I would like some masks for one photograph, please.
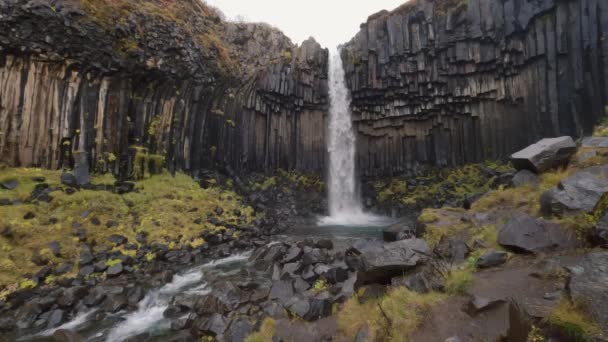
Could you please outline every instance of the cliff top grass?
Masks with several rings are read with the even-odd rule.
[[[221,221],[234,224],[250,223],[253,218],[253,208],[242,206],[239,195],[215,186],[203,189],[187,175],[179,173],[174,177],[167,173],[150,177],[136,183],[136,191],[122,195],[107,191],[99,191],[82,189],[70,195],[61,190],[60,172],[35,169],[10,169],[0,169],[0,180],[15,179],[21,183],[15,190],[0,190],[0,198],[20,199],[25,203],[19,205],[0,206],[0,230],[11,229],[12,236],[0,236],[0,290],[8,285],[18,283],[41,268],[31,261],[35,255],[52,266],[68,261],[77,261],[81,244],[74,233],[74,226],[81,225],[87,231],[87,242],[101,248],[112,248],[107,240],[110,235],[119,234],[128,238],[130,243],[136,243],[136,234],[144,231],[148,236],[148,243],[161,242],[173,247],[188,244],[196,248],[205,242],[199,236],[202,231],[220,231],[226,228],[207,224],[207,215],[220,206],[224,213],[219,217]],[[26,201],[35,185],[31,178],[35,176],[44,176],[50,187],[59,189],[49,194],[54,198],[51,202],[30,203]],[[61,244],[61,254],[58,258],[52,254],[48,244],[55,240]],[[113,183],[113,178],[106,176],[94,176],[93,184]],[[235,212],[237,208],[244,217],[243,223]],[[136,252],[120,250],[123,254]],[[27,215],[34,217],[26,220]],[[194,223],[199,218],[200,224]]]
[[[374,341],[407,342],[410,334],[420,326],[424,319],[425,315],[431,307],[438,304],[444,299],[445,295],[434,293],[421,294],[413,292],[403,287],[391,288],[384,297],[379,299],[371,299],[362,304],[357,296],[350,298],[344,305],[338,315],[338,323],[341,332],[352,340],[361,328],[367,328],[369,334],[367,340]]]

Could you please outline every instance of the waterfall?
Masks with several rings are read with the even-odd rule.
[[[359,196],[356,175],[355,159],[356,151],[356,138],[352,123],[352,117],[350,109],[350,97],[345,80],[345,74],[339,48],[330,54],[329,61],[329,82],[330,110],[328,132],[328,148],[329,156],[328,187],[329,217],[324,217],[319,221],[319,225],[368,225],[373,221],[378,218],[364,213]]]

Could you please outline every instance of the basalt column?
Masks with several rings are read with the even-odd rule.
[[[597,0],[503,0],[418,0],[409,2],[391,12],[384,11],[371,16],[358,34],[344,47],[343,58],[352,95],[352,107],[358,138],[358,160],[360,168],[365,175],[389,174],[415,168],[418,164],[454,165],[503,157],[540,138],[564,135],[578,136],[589,131],[603,115],[608,96],[608,2]]]

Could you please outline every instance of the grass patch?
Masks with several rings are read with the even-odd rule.
[[[402,287],[390,289],[384,298],[369,300],[361,304],[356,296],[348,300],[339,313],[338,320],[340,331],[347,336],[352,339],[361,328],[368,328],[370,341],[382,341],[401,342],[408,341],[408,336],[419,327],[429,309],[443,300],[446,296],[436,293],[419,294]]]
[[[202,231],[220,231],[224,229],[206,222],[206,213],[213,213],[216,207],[221,207],[224,212],[219,219],[230,224],[248,224],[254,219],[254,209],[241,205],[241,198],[233,192],[224,190],[216,186],[203,189],[189,176],[178,172],[174,177],[165,172],[137,182],[135,192],[120,195],[106,191],[98,191],[81,189],[71,196],[60,190],[51,192],[53,199],[50,203],[26,203],[18,205],[0,206],[0,229],[11,228],[12,237],[0,236],[0,288],[17,283],[23,278],[35,273],[40,267],[31,261],[34,254],[51,266],[78,259],[80,241],[73,235],[75,223],[86,229],[88,243],[96,242],[98,248],[111,245],[106,239],[113,234],[123,235],[135,244],[137,232],[146,232],[148,242],[173,243],[173,247],[188,244],[194,247],[205,242],[198,237]],[[62,189],[59,178],[61,172],[33,169],[0,169],[0,179],[16,177],[23,182],[11,193],[3,190],[1,197],[12,197],[26,200],[35,184],[30,181],[32,175],[45,177],[50,187]],[[52,254],[48,245],[52,241],[58,241],[61,246],[61,254],[58,258]],[[109,180],[107,176],[99,177],[94,176],[93,183],[100,184]],[[135,255],[136,250],[114,249],[125,255]],[[33,219],[23,219],[28,212],[34,213]],[[117,224],[109,228],[105,225],[111,220]],[[244,216],[244,222],[240,222],[240,216]],[[239,217],[234,213],[240,211]]]
[[[262,323],[259,331],[254,333],[246,338],[244,342],[266,342],[271,341],[276,332],[276,321],[271,318],[266,318]]]
[[[594,336],[601,334],[601,329],[585,311],[582,306],[571,302],[566,299],[562,299],[558,305],[552,310],[545,320],[548,324],[565,334],[569,337],[578,342],[583,342],[594,341]]]

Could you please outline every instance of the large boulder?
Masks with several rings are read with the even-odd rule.
[[[555,167],[566,164],[570,158],[575,153],[577,148],[573,139],[567,135],[562,137],[543,139],[536,143],[520,151],[515,153],[511,156],[511,160],[515,168],[519,170],[526,169],[537,173],[541,173]]]
[[[608,165],[590,167],[578,172],[560,181],[558,185],[544,193],[541,197],[541,211],[546,215],[562,215],[570,213],[584,212],[591,213],[597,208],[606,193],[608,193]]]
[[[561,250],[578,246],[578,240],[574,234],[564,229],[559,225],[535,218],[523,213],[519,213],[512,216],[510,220],[506,222],[499,232],[497,242],[502,246],[519,252],[530,253],[534,253]]]
[[[388,243],[384,243],[380,241],[368,240],[357,240],[347,252],[346,262],[350,268],[358,271],[358,284],[379,283],[388,283],[392,277],[400,275],[422,263],[431,255],[431,251],[426,242],[420,239],[409,239]]]
[[[571,275],[568,288],[569,288],[571,298],[576,302],[584,303],[592,316],[604,332],[608,332],[608,252],[597,252],[586,255],[582,261],[577,265],[571,268]]]
[[[383,229],[383,239],[388,242],[398,241],[401,240],[415,238],[416,236],[416,227],[414,223],[407,219],[403,219],[398,222],[391,225]]]

